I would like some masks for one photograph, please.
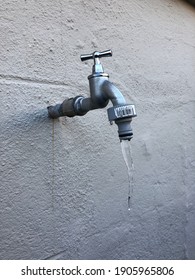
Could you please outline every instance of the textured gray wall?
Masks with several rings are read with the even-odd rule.
[[[174,0],[113,1],[55,0],[32,1],[0,0],[0,110],[1,114],[0,131],[0,220],[0,259],[195,259],[195,70],[195,9],[183,2]],[[93,111],[82,117],[64,118],[53,121],[47,118],[47,106],[63,101],[67,97],[89,93],[87,76],[91,73],[92,62],[82,63],[79,58],[80,54],[109,48],[113,49],[113,57],[102,59],[103,66],[110,75],[110,80],[114,82],[123,93],[126,99],[136,104],[138,116],[132,123],[134,134],[132,145],[135,169],[135,184],[132,211],[127,211],[128,177],[117,134],[117,127],[108,123],[106,109]]]

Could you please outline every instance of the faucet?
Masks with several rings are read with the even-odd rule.
[[[127,104],[124,97],[114,84],[108,80],[109,76],[108,74],[104,73],[103,67],[99,58],[112,56],[112,50],[105,50],[107,51],[100,52],[96,51],[90,54],[85,54],[81,55],[81,61],[85,61],[90,59],[94,59],[94,64],[92,68],[92,74],[88,76],[90,92],[90,97],[85,97],[80,95],[73,98],[65,99],[62,104],[59,104],[52,106],[47,107],[48,111],[49,117],[54,119],[63,116],[73,117],[76,116],[81,116],[85,115],[88,111],[92,110],[106,107],[111,100],[113,106],[107,109],[108,119],[112,125],[114,120],[118,127],[118,133],[120,141],[125,140],[131,140],[133,136],[131,125],[132,118],[136,116],[135,106],[131,104]]]

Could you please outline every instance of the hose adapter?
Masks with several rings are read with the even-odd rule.
[[[110,108],[107,109],[108,117],[109,120],[112,125],[113,120],[118,126],[118,132],[120,141],[124,140],[128,140],[129,141],[132,139],[133,135],[131,124],[132,118],[137,116],[135,109],[135,106],[130,104],[125,104],[127,105],[114,106]]]

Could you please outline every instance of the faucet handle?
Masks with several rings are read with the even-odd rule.
[[[108,50],[100,52],[96,51],[90,54],[84,54],[80,56],[81,60],[81,61],[85,61],[90,59],[94,59],[95,62],[95,59],[103,57],[107,57],[112,56],[112,52],[111,50]]]
[[[81,61],[85,61],[91,59],[95,60],[94,61],[94,64],[92,70],[92,76],[88,76],[91,77],[93,77],[95,75],[101,76],[103,75],[108,77],[108,74],[105,74],[99,58],[104,57],[112,56],[112,51],[110,50],[105,50],[107,51],[100,52],[96,51],[91,54],[85,54],[81,55]]]

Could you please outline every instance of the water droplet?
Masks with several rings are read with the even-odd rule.
[[[131,198],[132,197],[128,196],[128,211],[132,210],[131,209]]]

